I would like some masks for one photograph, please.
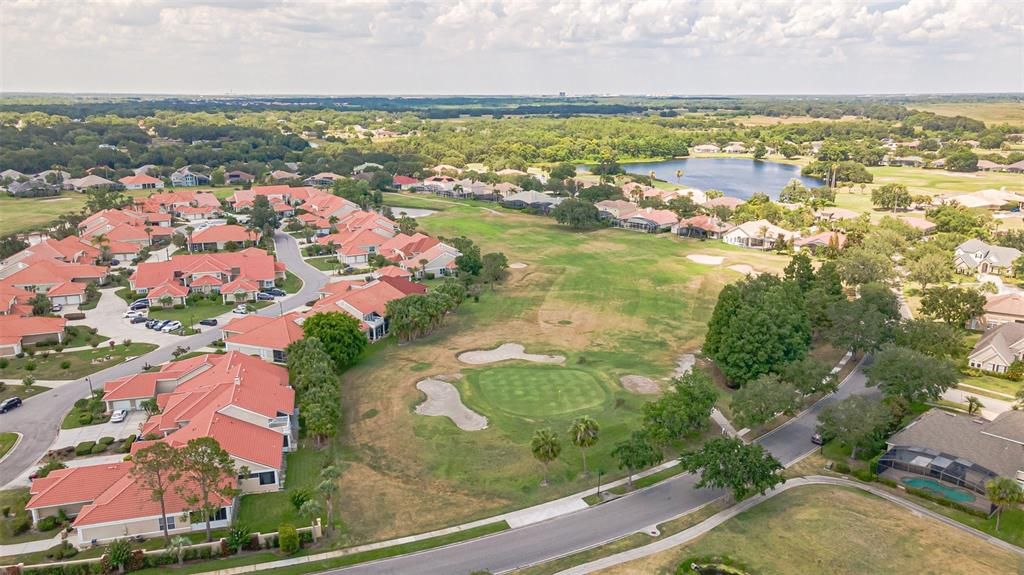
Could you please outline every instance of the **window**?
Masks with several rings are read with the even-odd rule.
[[[166,519],[167,527],[166,525],[167,530],[175,530],[175,518],[172,516],[167,516]],[[164,530],[164,517],[158,518],[158,522],[160,530]]]
[[[260,485],[268,485],[276,483],[276,473],[273,471],[258,473]]]

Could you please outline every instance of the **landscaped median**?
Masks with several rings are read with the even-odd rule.
[[[12,449],[17,442],[19,435],[13,432],[0,432],[0,461]]]
[[[129,357],[136,357],[154,350],[159,346],[149,343],[123,343],[112,346],[102,343],[93,349],[70,352],[59,352],[43,351],[21,357],[7,358],[0,362],[0,379],[22,379],[26,376],[30,375],[39,380],[71,380],[80,378],[123,362]]]

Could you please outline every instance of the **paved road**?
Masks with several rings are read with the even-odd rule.
[[[607,503],[532,525],[447,547],[327,572],[342,575],[416,574],[465,575],[475,570],[488,570],[494,573],[501,573],[545,561],[604,543],[664,522],[721,496],[721,491],[694,488],[697,478],[692,475],[681,475],[656,486]],[[877,392],[866,388],[862,363],[846,378],[836,393],[819,402],[786,425],[757,440],[785,465],[817,448],[809,441],[817,422],[817,414],[827,405],[850,395]]]
[[[196,349],[208,345],[221,337],[220,329],[213,329],[193,336],[177,339],[174,344],[163,347],[128,362],[122,363],[29,399],[21,408],[0,416],[0,431],[17,431],[23,433],[23,440],[0,466],[0,486],[6,485],[20,475],[26,469],[34,466],[45,453],[57,435],[62,418],[73,406],[75,401],[88,395],[90,382],[94,389],[101,389],[105,382],[141,371],[144,364],[156,365],[172,359],[172,353],[178,345]],[[303,262],[294,238],[279,231],[274,239],[278,259],[286,264],[288,270],[300,277],[304,283],[299,293],[281,300],[281,306],[275,304],[256,312],[262,315],[277,315],[282,308],[287,311],[301,306],[317,297],[317,292],[328,280],[323,273]]]

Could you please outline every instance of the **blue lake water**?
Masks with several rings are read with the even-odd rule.
[[[758,192],[766,193],[773,199],[777,198],[780,191],[794,178],[803,182],[805,186],[814,187],[822,185],[822,180],[801,176],[799,166],[740,158],[690,158],[647,163],[623,164],[623,168],[629,173],[647,175],[653,170],[658,179],[703,190],[717,189],[729,196],[746,199]],[[682,170],[684,174],[681,180],[677,180],[676,175],[677,170]]]

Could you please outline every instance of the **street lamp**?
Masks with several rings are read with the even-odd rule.
[[[604,471],[600,468],[596,470],[597,474],[597,495],[600,501],[601,497],[601,477]]]
[[[86,378],[90,391],[90,396],[94,394],[94,391],[91,382],[91,377],[86,376],[88,377]]]

